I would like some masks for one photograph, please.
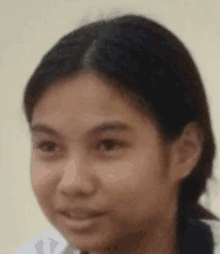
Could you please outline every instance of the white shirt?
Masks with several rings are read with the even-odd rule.
[[[54,230],[45,230],[34,236],[31,238],[26,242],[19,247],[14,253],[15,254],[80,254],[80,251],[69,246],[67,241],[58,231]],[[218,222],[214,220],[203,220],[205,219],[201,220],[206,223],[205,224],[209,225],[213,235],[214,245],[214,250],[213,254],[220,254],[220,222]]]

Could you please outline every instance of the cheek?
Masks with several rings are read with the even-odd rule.
[[[40,163],[36,161],[34,157],[32,157],[31,164],[31,181],[33,185],[40,183],[42,181],[43,181],[48,178],[48,176],[52,173],[51,170],[50,170],[44,166]]]
[[[42,211],[50,222],[52,217],[53,219],[54,209],[53,199],[54,197],[54,183],[52,182],[52,178],[50,172],[42,167],[37,167],[32,165],[31,170],[31,174],[32,188],[38,203]]]
[[[31,181],[33,190],[35,195],[37,199],[39,204],[44,207],[46,204],[47,202],[49,205],[50,201],[51,197],[52,197],[53,183],[51,182],[52,180],[51,170],[49,170],[38,163],[34,162],[31,166]]]
[[[153,149],[146,149],[144,153],[140,151],[139,155],[129,163],[133,165],[130,169],[132,173],[129,177],[125,178],[125,182],[130,183],[130,189],[134,191],[129,194],[136,198],[138,202],[137,201],[137,206],[142,206],[151,207],[155,206],[160,200],[163,195],[161,194],[164,190],[164,185],[161,178],[162,174],[163,168],[160,157],[157,152],[154,152]],[[139,207],[140,212],[142,209]],[[141,201],[145,200],[145,202]]]
[[[129,211],[127,209],[134,210],[132,209],[141,211],[147,204],[151,205],[155,202],[157,202],[158,198],[161,194],[161,187],[160,174],[161,168],[160,161],[151,153],[147,153],[139,150],[139,153],[132,158],[129,158],[129,161],[124,162],[114,167],[115,171],[114,176],[111,181],[107,178],[110,190],[112,187],[112,193],[116,192],[115,193],[115,199],[123,203],[122,207],[124,207],[125,211]],[[134,207],[128,207],[131,203]],[[106,171],[110,172],[109,170]],[[145,200],[145,202],[142,201]]]

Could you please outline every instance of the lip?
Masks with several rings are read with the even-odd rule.
[[[85,217],[79,216],[77,217],[71,216],[65,213],[60,213],[60,217],[62,221],[62,225],[64,223],[67,227],[72,229],[75,231],[84,231],[88,232],[90,228],[91,229],[94,229],[97,225],[101,221],[104,216],[104,214],[95,215],[91,216],[83,216]]]
[[[76,219],[86,219],[97,216],[101,215],[105,212],[101,211],[98,211],[93,209],[78,207],[77,207],[73,209],[66,207],[64,207],[58,210],[58,212],[62,214],[67,215],[69,217]]]

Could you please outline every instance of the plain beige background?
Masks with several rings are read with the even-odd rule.
[[[219,93],[220,51],[220,21],[219,10],[220,4],[218,0],[136,0],[131,1],[127,0],[95,0],[91,1],[87,0],[37,0],[3,0],[0,5],[0,47],[1,51],[0,64],[1,68],[0,83],[1,90],[0,94],[1,126],[1,193],[1,253],[12,253],[21,244],[41,230],[53,228],[44,216],[39,207],[31,188],[30,179],[30,167],[31,147],[28,129],[21,107],[23,91],[27,81],[42,57],[57,41],[61,37],[76,27],[84,17],[89,20],[95,20],[102,13],[107,17],[110,11],[110,16],[132,12],[146,15],[162,23],[177,35],[186,45],[192,53],[202,76],[207,93],[214,133],[216,138],[217,147],[220,143],[220,117],[219,113],[220,105]],[[216,215],[220,216],[220,188],[213,182],[209,182],[210,194],[210,203],[207,202],[206,196],[201,197],[201,203],[210,208]],[[219,151],[218,146],[214,168],[216,176],[220,182]]]

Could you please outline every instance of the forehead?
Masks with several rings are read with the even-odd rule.
[[[44,106],[48,104],[52,105],[53,103],[58,105],[61,101],[63,106],[65,97],[65,101],[72,100],[72,105],[78,103],[78,105],[83,104],[89,101],[90,103],[94,100],[98,100],[100,106],[116,99],[116,94],[118,94],[117,90],[106,81],[98,77],[92,73],[88,73],[79,75],[73,78],[67,78],[57,81],[53,82],[52,86],[45,92],[40,100],[40,104],[44,104]]]
[[[137,111],[137,110],[125,96],[110,85],[105,80],[101,79],[92,73],[80,75],[71,79],[65,79],[56,83],[44,94],[39,102],[36,106],[33,112],[33,124],[44,123],[54,127],[59,130],[65,127],[65,131],[71,131],[73,127],[78,133],[83,128],[87,129],[90,126],[95,126],[104,122],[115,121],[122,121],[128,123],[131,127],[136,128],[138,127],[140,132],[146,128],[146,123],[149,124],[149,118],[141,116]]]
[[[106,81],[102,79],[91,73],[80,75],[71,79],[65,79],[56,83],[54,83],[52,87],[44,94],[35,107],[33,113],[37,113],[42,116],[48,113],[60,112],[64,109],[63,113],[67,113],[69,110],[74,115],[77,111],[82,113],[82,112],[90,114],[97,112],[107,114],[117,114],[121,113],[125,115],[129,115],[129,112],[135,111],[132,105],[128,101],[124,95]]]

